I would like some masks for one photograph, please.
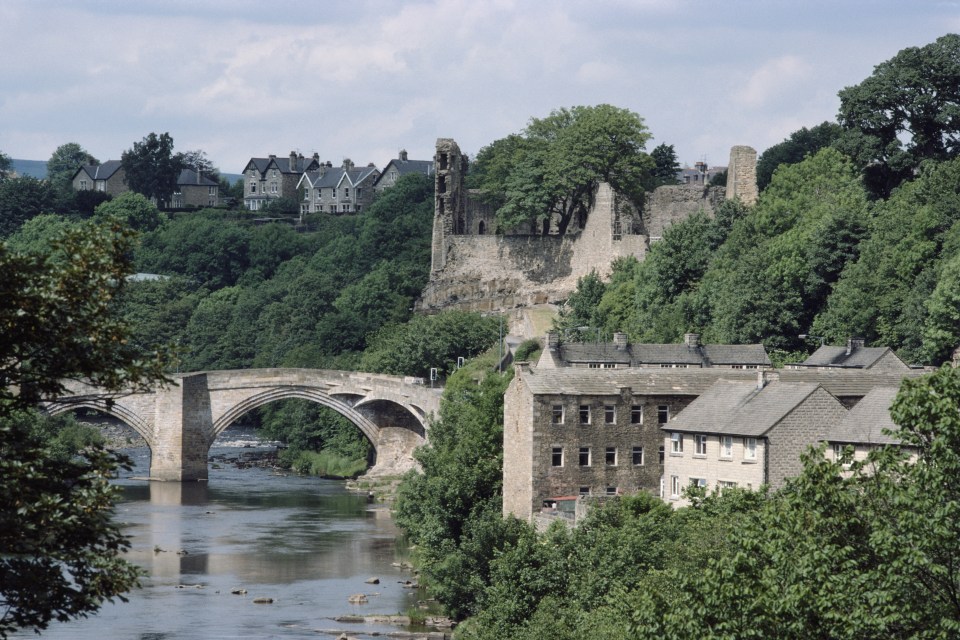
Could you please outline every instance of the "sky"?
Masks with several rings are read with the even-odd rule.
[[[309,2],[246,0],[59,0],[1,0],[0,9],[0,151],[16,159],[47,160],[59,145],[75,141],[101,161],[115,159],[150,132],[170,132],[178,151],[201,149],[225,173],[240,173],[250,157],[283,156],[293,150],[339,164],[345,158],[382,168],[404,148],[412,159],[432,159],[437,138],[453,138],[470,157],[492,141],[523,130],[531,117],[545,117],[556,108],[607,103],[639,113],[654,138],[647,147],[672,143],[682,164],[726,165],[731,145],[748,144],[760,153],[801,127],[836,119],[839,90],[868,78],[874,67],[906,47],[920,47],[960,28],[960,1],[914,0],[329,0]]]

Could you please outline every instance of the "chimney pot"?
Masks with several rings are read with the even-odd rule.
[[[686,333],[684,336],[684,341],[687,346],[693,348],[699,347],[699,334],[695,333]]]

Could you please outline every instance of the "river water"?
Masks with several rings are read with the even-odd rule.
[[[52,625],[41,637],[62,639],[131,640],[334,637],[317,631],[345,630],[358,639],[398,629],[381,625],[339,623],[332,618],[342,615],[400,614],[416,604],[417,592],[399,584],[413,577],[397,565],[404,559],[397,529],[386,511],[370,508],[364,496],[347,491],[343,482],[291,475],[282,477],[267,469],[211,465],[208,482],[183,484],[150,482],[133,478],[148,475],[149,451],[144,448],[127,450],[137,467],[117,481],[124,491],[115,513],[133,543],[128,558],[146,571],[141,587],[128,594],[129,602],[108,604],[90,618]],[[250,433],[231,428],[214,445],[210,453],[234,456],[267,446]],[[349,595],[367,593],[367,605],[348,604]],[[255,598],[273,598],[272,604],[254,604]],[[370,577],[380,578],[380,585],[365,584]],[[21,632],[14,637],[37,637],[31,632]],[[241,588],[245,594],[230,593]]]

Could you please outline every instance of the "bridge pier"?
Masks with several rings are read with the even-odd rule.
[[[155,435],[152,447],[150,479],[155,480],[180,482],[208,480],[208,453],[214,439],[212,414],[206,373],[182,377],[179,385],[168,387],[156,393],[156,414]]]

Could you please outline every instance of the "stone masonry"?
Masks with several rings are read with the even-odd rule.
[[[731,199],[739,198],[745,204],[749,206],[755,204],[759,195],[756,177],[757,152],[751,147],[741,145],[732,147],[729,160],[726,190],[726,198]]]

